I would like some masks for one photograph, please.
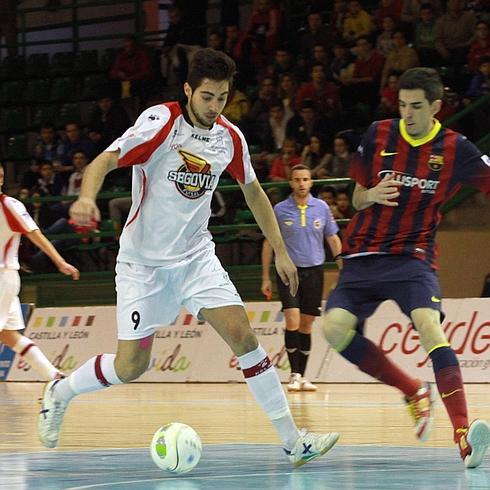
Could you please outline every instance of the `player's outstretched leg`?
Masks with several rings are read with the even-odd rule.
[[[231,348],[237,357],[241,369],[249,389],[276,429],[283,443],[284,450],[294,466],[300,466],[324,454],[333,447],[339,437],[338,433],[318,434],[311,433],[304,431],[299,431],[292,417],[285,394],[276,371],[270,359],[262,347],[258,343],[256,336],[251,328],[244,307],[234,305],[210,309],[203,309],[199,312],[215,329]]]
[[[65,412],[70,400],[78,394],[95,391],[108,387],[114,384],[121,384],[122,382],[117,375],[114,366],[115,354],[103,354],[90,359],[79,368],[66,378],[54,380],[46,384],[41,401],[41,407],[38,418],[38,431],[40,440],[45,447],[53,448],[58,445],[60,433]]]
[[[347,360],[357,366],[360,370],[385,384],[398,388],[404,395],[415,423],[415,435],[424,442],[429,436],[432,425],[433,411],[433,396],[431,388],[419,380],[411,377],[402,370],[386,356],[380,348],[371,341],[356,331],[358,320],[352,313],[340,308],[334,308],[327,311],[323,318],[323,332],[329,344]]]

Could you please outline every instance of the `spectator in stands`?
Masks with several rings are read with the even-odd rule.
[[[376,41],[376,50],[386,57],[393,49],[393,41],[392,37],[395,30],[395,23],[391,17],[384,17],[382,21],[382,32],[377,36]]]
[[[311,11],[307,17],[307,25],[301,36],[300,43],[300,54],[303,61],[307,61],[312,52],[315,45],[320,44],[326,49],[330,48],[332,44],[332,31],[324,23],[321,13],[317,11]]]
[[[317,178],[316,174],[314,173],[314,169],[322,165],[323,160],[326,158],[326,150],[324,142],[319,135],[312,135],[309,139],[309,144],[305,145],[302,152],[301,157],[301,163],[306,166],[311,170],[311,175],[313,179]]]
[[[310,73],[311,81],[302,83],[298,90],[296,98],[296,108],[298,112],[301,108],[302,102],[306,99],[310,99],[314,101],[318,110],[325,118],[330,119],[337,117],[340,111],[340,100],[337,86],[333,83],[327,80],[324,64],[316,62],[313,65]]]
[[[151,58],[146,48],[138,44],[135,36],[129,36],[124,39],[122,47],[119,51],[109,73],[109,78],[115,82],[115,86],[123,99],[132,96],[136,96],[145,97],[149,92],[151,88],[151,82],[154,76],[152,62]]]
[[[58,196],[62,195],[64,186],[64,182],[61,176],[57,173],[55,173],[52,162],[48,161],[45,161],[41,163],[40,172],[41,176],[38,180],[35,187],[35,190],[44,196]]]
[[[330,65],[330,58],[329,53],[325,47],[322,44],[318,43],[314,45],[312,52],[309,55],[305,64],[304,69],[305,67],[304,73],[306,76],[301,77],[307,80],[310,76],[313,65],[319,63],[324,66],[324,70],[328,77]]]
[[[130,120],[127,113],[122,106],[116,103],[110,91],[106,91],[101,93],[97,101],[97,107],[90,122],[90,127],[100,133],[100,138],[98,141],[99,149],[104,150],[117,138],[123,134],[126,129],[130,126]]]
[[[49,122],[46,122],[41,125],[39,136],[34,149],[34,157],[40,161],[48,161],[55,162],[63,160],[64,148],[63,143],[57,132],[53,123]]]
[[[257,124],[257,131],[254,140],[260,144],[262,149],[270,153],[278,153],[283,146],[286,138],[286,134],[287,124],[293,115],[290,111],[286,112],[283,104],[280,99],[275,99],[270,102],[268,115],[262,115]]]
[[[240,61],[241,55],[240,49],[241,47],[241,42],[243,35],[240,31],[238,24],[230,24],[225,26],[225,30],[224,51],[231,57],[236,61]]]
[[[276,98],[277,88],[272,77],[266,76],[260,82],[257,99],[253,102],[252,107],[248,116],[252,121],[256,121],[260,115],[268,113],[269,108],[269,104],[272,100]]]
[[[389,73],[394,72],[403,72],[410,68],[413,68],[420,65],[417,53],[414,49],[407,44],[405,33],[400,30],[395,30],[392,35],[393,49],[388,55],[384,64],[380,85],[381,89],[385,87]]]
[[[415,24],[420,18],[420,16],[422,5],[428,4],[431,5],[431,9],[435,18],[438,18],[442,13],[442,6],[440,0],[403,0],[402,10],[401,14],[401,18],[402,22],[409,24]]]
[[[368,35],[372,32],[373,28],[371,17],[362,7],[360,0],[350,0],[348,6],[348,12],[344,23],[343,38],[347,41],[353,44],[358,37]]]
[[[250,103],[246,95],[240,88],[240,84],[237,83],[232,86],[230,95],[229,95],[227,104],[225,108],[222,113],[223,115],[235,124],[239,124],[243,117],[247,116],[250,111]]]
[[[382,29],[383,25],[383,20],[387,17],[391,18],[394,22],[395,25],[398,25],[400,21],[402,6],[402,0],[380,0],[379,5],[374,14],[373,18],[374,24],[377,29]]]
[[[302,146],[308,144],[310,137],[315,134],[319,134],[327,136],[331,129],[321,114],[318,113],[315,102],[310,99],[303,99],[299,113],[292,117],[288,122],[286,133],[287,138],[292,138]]]
[[[339,219],[342,217],[338,211],[336,203],[337,192],[335,187],[326,184],[321,187],[318,193],[317,197],[327,203],[330,208],[332,215],[335,219]]]
[[[339,38],[342,36],[344,28],[344,22],[347,15],[347,6],[345,0],[335,0],[334,3],[333,8],[330,13],[329,24],[329,28],[331,31],[331,35],[335,38]]]
[[[26,205],[29,213],[41,230],[46,228],[56,221],[57,217],[55,217],[47,203],[35,202]],[[35,198],[43,197],[40,191],[34,189],[31,193],[30,197]]]
[[[359,55],[353,65],[351,73],[345,74],[341,77],[341,82],[344,86],[342,93],[342,101],[346,106],[361,103],[366,104],[373,108],[377,105],[379,97],[379,89],[382,71],[384,66],[385,60],[384,56],[374,49],[371,39],[367,36],[360,36],[356,42],[356,48]]]
[[[289,173],[292,167],[293,167],[301,162],[301,158],[298,154],[298,144],[293,138],[286,138],[282,147],[280,156],[273,161],[269,176],[270,181],[287,181],[289,177]]]
[[[0,0],[0,42],[2,38],[2,36],[7,47],[7,52],[9,56],[17,56],[17,15],[16,11],[18,2],[14,0]]]
[[[293,114],[295,110],[295,100],[298,86],[297,83],[297,78],[291,73],[285,73],[279,78],[278,93],[278,97],[282,100],[285,111],[289,113]]]
[[[419,59],[422,66],[435,66],[440,65],[442,60],[438,52],[435,48],[436,40],[436,20],[434,14],[434,9],[430,3],[423,3],[420,7],[420,13],[419,18],[415,23],[414,46],[419,56]]]
[[[337,192],[336,203],[339,219],[350,219],[354,216],[355,212],[354,208],[352,206],[350,195],[347,190],[338,190]]]
[[[82,151],[86,154],[90,161],[97,155],[97,149],[93,142],[84,134],[82,133],[79,123],[72,121],[65,124],[64,130],[65,134],[63,153],[61,160],[62,163],[71,166],[72,156],[75,151]],[[73,170],[73,166],[69,170]]]
[[[224,51],[224,38],[222,34],[219,30],[213,30],[208,34],[207,39],[207,47],[217,50],[222,51]]]
[[[475,99],[484,95],[488,94],[490,90],[490,56],[479,58],[477,72],[471,80],[470,85],[468,89],[465,93],[465,97],[470,100]]]
[[[436,48],[446,63],[455,67],[459,67],[466,63],[469,48],[472,42],[475,30],[476,18],[473,12],[463,10],[463,4],[462,0],[448,0],[447,5],[447,12],[436,21]]]
[[[475,34],[473,43],[471,44],[468,56],[468,61],[469,69],[474,73],[477,71],[480,59],[485,58],[490,56],[490,44],[489,25],[484,21],[478,21],[475,27]]]
[[[352,157],[349,146],[349,143],[346,137],[342,135],[336,135],[333,142],[333,154],[327,154],[317,167],[313,168],[312,173],[318,178],[339,178],[348,177],[349,168]]]
[[[182,8],[176,5],[172,5],[168,10],[169,26],[162,47],[162,54],[160,59],[162,76],[166,81],[168,85],[173,85],[185,81],[187,73],[188,59],[200,46],[202,42],[200,34],[193,26],[191,22],[186,16]]]
[[[280,37],[280,33],[282,26],[282,18],[281,11],[277,4],[271,0],[255,0],[252,11],[246,23],[245,32],[261,49],[264,56],[272,56],[278,44]]]
[[[267,66],[267,76],[272,77],[275,83],[277,84],[281,76],[285,73],[298,73],[298,69],[296,66],[294,55],[292,53],[287,47],[283,46],[279,46],[275,51],[273,63]]]
[[[397,72],[393,72],[388,75],[386,83],[380,94],[381,96],[380,104],[376,110],[375,118],[379,120],[398,117],[398,82],[399,76]]]
[[[21,187],[26,188],[30,191],[36,186],[38,181],[41,176],[40,171],[40,161],[36,159],[31,159],[29,168],[23,175],[21,181]]]
[[[338,85],[340,84],[341,74],[346,69],[354,62],[355,58],[354,56],[347,47],[346,43],[342,39],[338,39],[334,44],[333,51],[334,56],[329,66],[330,74],[330,78]]]
[[[75,151],[72,156],[72,163],[74,170],[69,177],[68,182],[68,187],[66,193],[67,196],[79,195],[82,181],[83,175],[87,167],[90,162],[86,154],[82,151]]]

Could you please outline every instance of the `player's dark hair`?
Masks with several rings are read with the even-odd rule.
[[[402,74],[398,82],[398,89],[414,90],[419,89],[423,90],[427,99],[431,104],[436,100],[442,100],[444,87],[438,72],[434,69],[430,68],[416,67],[418,68],[413,68],[406,71]]]
[[[190,62],[187,79],[187,83],[189,84],[193,91],[199,87],[204,79],[208,79],[214,81],[230,81],[230,86],[236,71],[236,64],[231,58],[221,51],[218,51],[211,48],[204,48],[197,51],[193,56]]]
[[[289,180],[291,180],[294,172],[296,171],[303,170],[308,170],[310,173],[310,178],[311,176],[311,169],[309,166],[302,164],[297,164],[292,167],[289,172]]]

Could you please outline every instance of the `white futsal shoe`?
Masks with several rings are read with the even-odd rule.
[[[301,429],[300,435],[291,451],[284,449],[294,467],[299,467],[326,453],[335,445],[341,435],[335,432],[324,434],[320,434],[309,432],[305,429]]]
[[[58,445],[59,436],[64,415],[68,403],[57,401],[53,395],[53,389],[60,380],[56,379],[47,383],[44,389],[43,396],[41,400],[41,407],[38,419],[38,431],[40,440],[45,447],[54,448]]]

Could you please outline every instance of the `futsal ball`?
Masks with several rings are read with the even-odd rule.
[[[200,438],[193,428],[182,423],[174,422],[159,428],[154,435],[151,444],[151,455],[154,462],[160,469],[175,474],[182,474],[191,471],[198,463],[200,459],[202,450],[202,446]]]

